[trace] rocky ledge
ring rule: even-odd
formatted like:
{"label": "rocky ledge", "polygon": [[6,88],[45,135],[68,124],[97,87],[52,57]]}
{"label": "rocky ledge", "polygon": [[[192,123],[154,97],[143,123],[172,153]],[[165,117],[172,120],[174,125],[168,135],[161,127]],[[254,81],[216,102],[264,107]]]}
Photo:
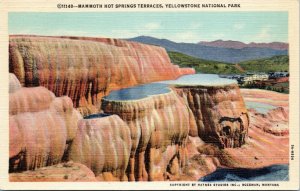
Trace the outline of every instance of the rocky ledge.
{"label": "rocky ledge", "polygon": [[181,168],[186,165],[187,153],[185,146],[190,127],[195,125],[194,121],[190,121],[191,112],[180,97],[174,92],[174,91],[171,90],[167,93],[155,95],[140,99],[134,100],[110,100],[103,98],[102,105],[102,109],[105,113],[118,115],[122,119],[128,124],[131,134],[132,145],[130,155],[127,171],[129,180],[140,180],[163,180],[180,175]]}
{"label": "rocky ledge", "polygon": [[78,122],[82,117],[78,111],[74,109],[71,99],[65,96],[63,97],[57,97],[50,91],[43,87],[25,88],[20,85],[14,74],[10,74],[9,95],[9,149],[9,171],[14,172],[26,170],[34,170],[43,167],[60,163],[64,155],[65,151],[69,149],[69,146],[76,134]]}
{"label": "rocky ledge", "polygon": [[101,98],[106,95],[111,91],[136,85],[158,81],[175,79],[182,75],[195,73],[195,70],[190,68],[180,68],[176,65],[172,64],[165,49],[160,47],[116,39],[100,38],[72,37],[63,37],[12,35],[9,40],[9,72],[14,73],[24,87],[30,87],[41,86],[45,87],[59,97],[65,95],[71,98],[75,107],[84,115],[98,112],[101,104]]}
{"label": "rocky ledge", "polygon": [[175,88],[178,94],[183,97],[186,103],[193,113],[197,126],[197,131],[193,132],[192,135],[197,135],[204,141],[208,143],[212,143],[217,145],[221,148],[230,148],[239,147],[243,145],[247,136],[249,124],[249,118],[244,101],[239,91],[239,88],[237,84],[229,84],[231,85],[217,86],[187,86],[177,85]]}

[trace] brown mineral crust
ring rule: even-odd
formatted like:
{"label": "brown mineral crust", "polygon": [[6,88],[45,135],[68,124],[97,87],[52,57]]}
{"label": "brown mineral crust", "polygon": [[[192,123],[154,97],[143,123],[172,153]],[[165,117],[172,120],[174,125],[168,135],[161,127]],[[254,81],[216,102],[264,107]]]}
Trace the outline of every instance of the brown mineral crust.
{"label": "brown mineral crust", "polygon": [[[193,113],[197,126],[198,136],[207,143],[213,143],[218,145],[222,148],[235,147],[239,147],[245,143],[245,139],[247,136],[247,131],[249,124],[249,117],[244,102],[237,84],[229,84],[231,85],[217,86],[180,86],[178,85],[174,88],[179,95],[183,97]],[[193,135],[196,131],[195,129]]]}
{"label": "brown mineral crust", "polygon": [[93,182],[97,181],[93,172],[88,168],[82,164],[70,162],[66,163],[61,163],[56,165],[45,167],[43,167],[33,171],[26,171],[19,173],[10,173],[9,176],[9,180],[12,182]]}
{"label": "brown mineral crust", "polygon": [[[10,173],[10,181],[141,181],[174,180],[196,180],[213,171],[219,166],[238,168],[256,168],[275,164],[288,163],[288,96],[261,90],[240,90],[236,84],[217,86],[172,86],[170,92],[135,100],[109,100],[104,98],[110,91],[143,83],[177,78],[181,75],[194,73],[193,69],[182,69],[172,64],[165,50],[159,47],[121,40],[105,38],[69,37],[11,36],[9,45],[10,61],[10,77],[9,89],[10,103],[9,114],[10,148],[9,172],[26,171],[21,173]],[[266,115],[253,110],[247,112],[241,92],[247,101],[255,101],[281,107],[271,110]],[[101,110],[109,116],[87,119],[82,119],[81,112],[84,116]],[[58,164],[64,160],[72,160],[81,164],[73,163]],[[30,87],[25,89],[21,84]],[[78,110],[73,109],[73,103]]]}
{"label": "brown mineral crust", "polygon": [[267,115],[268,115],[268,117],[274,121],[278,121],[287,122],[289,121],[289,110],[284,107],[280,107],[273,109],[269,111]]}
{"label": "brown mineral crust", "polygon": [[9,114],[11,115],[15,115],[19,113],[32,112],[37,112],[43,110],[49,109],[50,106],[52,102],[55,98],[55,95],[44,87],[35,87],[33,88],[22,88],[19,90],[12,93],[10,93],[9,102]]}
{"label": "brown mineral crust", "polygon": [[230,168],[248,168],[253,169],[266,167],[271,165],[280,164],[289,164],[289,139],[288,135],[277,136],[266,132],[262,130],[262,127],[255,127],[250,126],[248,134],[247,143],[238,148],[231,148],[219,149],[216,145],[212,144],[202,144],[198,146],[198,154],[190,155],[189,158],[189,163],[184,170],[184,175],[183,173],[179,180],[192,180],[197,181],[202,177],[215,171],[217,167]]}
{"label": "brown mineral crust", "polygon": [[231,157],[223,164],[229,167],[238,168],[259,168],[268,166],[276,164],[289,164],[289,137],[285,135],[283,136],[277,136],[263,131],[262,128],[250,127],[249,130],[249,138],[246,145],[240,148],[232,149],[230,148],[226,149],[226,155]]}
{"label": "brown mineral crust", "polygon": [[251,126],[256,127],[261,129],[265,132],[270,133],[274,135],[280,136],[284,136],[289,134],[288,120],[289,118],[287,109],[283,107],[279,107],[269,111],[267,114],[262,114],[252,109],[249,111],[251,122]]}
{"label": "brown mineral crust", "polygon": [[77,162],[84,164],[94,172],[98,180],[105,181],[111,181],[115,180],[122,181],[128,180],[127,179],[125,172],[128,164],[130,153],[132,143],[131,142],[130,132],[129,128],[126,123],[122,120],[116,115],[110,115],[110,116],[88,119],[83,119],[79,121],[78,130],[75,138],[71,146],[68,159]]}
{"label": "brown mineral crust", "polygon": [[150,96],[145,98],[136,100],[120,101],[103,99],[102,104],[102,108],[105,113],[116,114],[120,116],[129,126],[131,134],[132,144],[131,153],[127,170],[128,178],[131,181],[137,180],[144,181],[151,180],[149,181],[170,179],[180,175],[180,170],[186,163],[187,151],[185,146],[189,130],[189,110],[181,98],[172,91],[168,93]]}
{"label": "brown mineral crust", "polygon": [[[87,37],[65,36],[58,36],[56,37],[62,38],[78,40],[82,40],[89,41],[99,42],[111,45],[118,47],[122,47],[127,48],[134,51],[135,52],[130,55],[132,56],[137,60],[141,61],[142,62],[153,63],[153,57],[154,55],[150,55],[149,57],[149,52],[147,51],[153,51],[153,46],[135,42],[117,39],[108,38],[100,37],[102,38],[92,37]],[[175,67],[165,68],[167,70],[171,70],[167,73],[159,71],[161,76],[165,75],[165,74],[169,75],[173,73],[173,75],[177,75],[179,73],[180,75],[193,74],[196,72],[193,68],[179,68],[179,66],[175,65],[173,66]],[[154,49],[160,53],[155,55],[159,57],[158,59],[162,62],[172,63],[169,57],[164,48],[156,46],[155,45],[156,49]],[[160,64],[155,63],[153,64],[157,64],[152,68],[155,69],[161,69],[162,65]],[[14,36],[19,36],[17,35],[11,35]],[[52,36],[47,36],[50,37]]]}
{"label": "brown mineral crust", "polygon": [[252,101],[270,104],[274,106],[282,107],[286,107],[286,109],[288,109],[289,103],[289,94],[285,94],[272,91],[257,89],[241,89],[240,91],[245,101]]}
{"label": "brown mineral crust", "polygon": [[275,106],[276,108],[270,110],[265,114],[252,109],[249,110],[250,118],[252,126],[259,128],[266,132],[279,136],[289,135],[289,127],[288,129],[289,121],[289,95],[272,91],[256,89],[241,89],[241,92],[246,102],[247,101],[269,104]]}
{"label": "brown mineral crust", "polygon": [[187,167],[185,168],[180,180],[196,180],[216,170],[217,167],[242,168],[261,168],[272,165],[279,164],[289,164],[289,135],[288,131],[289,127],[288,120],[288,95],[264,90],[241,89],[241,91],[246,98],[248,100],[271,104],[280,107],[270,110],[268,113],[264,114],[252,109],[248,109],[250,124],[248,130],[248,136],[245,144],[237,148],[229,148],[221,149],[216,146],[217,145],[204,143],[199,140],[195,137],[190,137],[187,146],[189,153],[189,159]]}
{"label": "brown mineral crust", "polygon": [[65,96],[61,97],[59,97],[54,99],[50,107],[52,109],[57,112],[57,114],[61,116],[62,117],[65,124],[66,124],[67,136],[67,142],[71,142],[75,137],[77,131],[78,121],[83,118],[82,117],[80,113],[76,110],[73,108],[73,104],[71,99],[69,97]]}
{"label": "brown mineral crust", "polygon": [[9,172],[28,170],[34,170],[34,169],[59,163],[60,162],[66,148],[66,142],[72,139],[77,128],[77,122],[81,117],[73,107],[72,102],[69,97],[56,98],[53,93],[43,87],[23,88],[13,91],[9,95],[10,106],[9,111],[9,145],[10,143],[9,152]]}
{"label": "brown mineral crust", "polygon": [[[9,118],[10,122],[10,167],[10,171],[28,170],[32,170],[41,167],[59,163],[63,155],[66,144],[66,138],[67,134],[65,125],[61,117],[55,114],[51,115],[50,112],[52,111],[43,111],[39,112],[29,113],[29,112],[12,116]],[[17,147],[14,145],[20,141],[21,145]],[[12,126],[17,126],[15,127],[11,127]]]}
{"label": "brown mineral crust", "polygon": [[84,113],[95,112],[95,109],[100,107],[101,98],[112,90],[155,81],[174,79],[182,75],[195,73],[194,69],[181,69],[171,63],[165,49],[160,47],[131,42],[123,40],[94,38],[74,37],[51,37],[14,35],[16,36],[10,36],[9,49],[9,71],[17,76],[23,86],[29,87],[36,86],[43,86],[53,92],[57,96],[67,95],[71,98],[76,108],[81,107],[80,111]]}

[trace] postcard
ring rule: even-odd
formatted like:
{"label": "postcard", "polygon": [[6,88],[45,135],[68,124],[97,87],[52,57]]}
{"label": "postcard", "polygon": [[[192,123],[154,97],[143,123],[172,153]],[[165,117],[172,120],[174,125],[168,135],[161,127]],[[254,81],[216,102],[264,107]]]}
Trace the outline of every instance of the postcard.
{"label": "postcard", "polygon": [[299,1],[295,0],[244,0],[182,1],[178,0],[144,1],[132,0],[68,1],[64,0],[46,1],[39,0],[11,1],[1,1],[0,60],[2,64],[1,75],[1,143],[0,189],[78,190],[299,190]]}

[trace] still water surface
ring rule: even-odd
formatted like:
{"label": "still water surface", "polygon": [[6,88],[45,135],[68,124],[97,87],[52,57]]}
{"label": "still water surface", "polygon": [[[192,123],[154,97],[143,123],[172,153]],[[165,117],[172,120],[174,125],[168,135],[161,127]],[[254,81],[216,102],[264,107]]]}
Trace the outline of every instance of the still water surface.
{"label": "still water surface", "polygon": [[168,87],[168,85],[188,85],[192,86],[201,85],[206,86],[227,85],[235,83],[237,82],[234,80],[224,78],[220,78],[218,75],[214,74],[194,74],[192,75],[186,75],[179,78],[175,80],[162,81],[153,83],[145,84],[114,91],[110,92],[110,94],[109,95],[104,97],[105,99],[112,100],[133,100],[140,99],[144,98],[148,96],[162,94],[167,93],[171,90]]}
{"label": "still water surface", "polygon": [[219,168],[214,172],[200,179],[199,181],[288,181],[289,179],[289,165],[274,165],[266,167],[257,169],[248,169],[244,168],[234,169]]}

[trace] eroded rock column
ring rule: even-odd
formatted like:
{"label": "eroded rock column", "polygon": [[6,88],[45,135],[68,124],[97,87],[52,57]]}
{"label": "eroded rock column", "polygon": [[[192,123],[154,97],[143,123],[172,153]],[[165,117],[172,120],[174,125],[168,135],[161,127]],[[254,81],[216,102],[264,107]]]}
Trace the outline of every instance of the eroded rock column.
{"label": "eroded rock column", "polygon": [[109,100],[103,99],[102,104],[102,109],[106,113],[119,115],[128,125],[131,133],[132,145],[129,163],[127,170],[129,181],[165,180],[180,174],[180,170],[186,163],[186,154],[185,145],[189,130],[189,111],[183,100],[172,91],[165,94],[156,95],[137,100],[120,101]]}
{"label": "eroded rock column", "polygon": [[129,127],[118,115],[111,115],[109,116],[100,117],[89,119],[83,119],[79,121],[78,131],[70,149],[69,160],[83,164],[92,170],[95,174],[97,180],[104,181],[126,181],[128,179],[125,173],[129,160],[130,152],[132,144]]}
{"label": "eroded rock column", "polygon": [[193,134],[197,132],[199,137],[206,142],[216,144],[221,148],[230,148],[239,147],[245,143],[245,139],[247,135],[249,124],[249,119],[245,105],[238,86],[237,84],[230,84],[232,85],[216,86],[176,86],[174,89],[180,96],[184,98],[189,107],[193,113],[197,126],[197,130],[193,129]]}
{"label": "eroded rock column", "polygon": [[69,143],[73,140],[77,129],[77,121],[82,118],[80,114],[73,107],[71,99],[67,97],[57,97],[50,91],[43,87],[25,88],[21,87],[20,83],[17,79],[14,74],[10,74],[9,105],[9,171],[11,172],[29,170],[33,170],[42,167],[60,163],[67,148]]}

